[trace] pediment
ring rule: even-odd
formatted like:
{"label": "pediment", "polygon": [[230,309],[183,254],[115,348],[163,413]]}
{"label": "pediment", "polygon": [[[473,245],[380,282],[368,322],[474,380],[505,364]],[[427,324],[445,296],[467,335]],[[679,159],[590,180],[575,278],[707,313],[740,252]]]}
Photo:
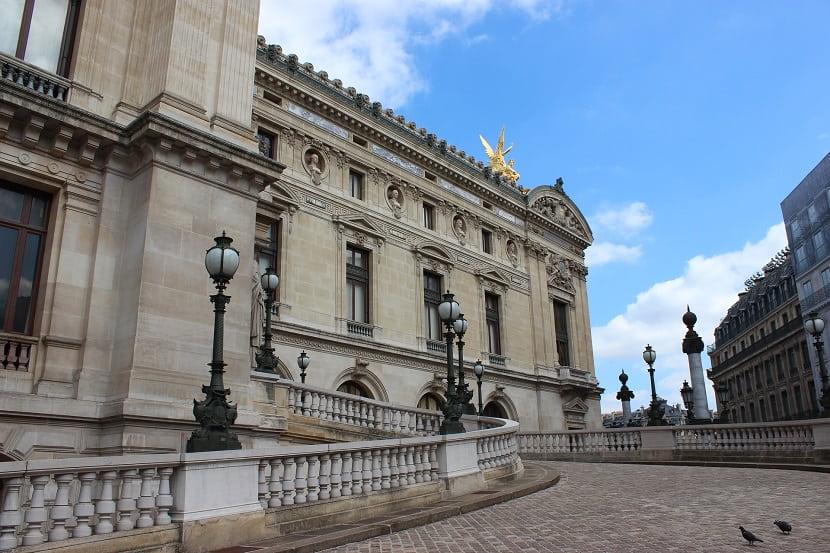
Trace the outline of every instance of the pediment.
{"label": "pediment", "polygon": [[270,201],[275,204],[286,207],[291,206],[295,207],[299,206],[299,199],[297,195],[288,188],[283,186],[278,182],[273,182],[265,190],[266,197],[270,195]]}
{"label": "pediment", "polygon": [[377,238],[384,239],[386,234],[383,228],[377,223],[370,218],[364,215],[341,215],[334,218],[335,222],[341,225]]}
{"label": "pediment", "polygon": [[501,285],[507,287],[509,286],[509,278],[500,271],[490,268],[483,268],[475,273],[480,277],[486,279],[490,281]]}
{"label": "pediment", "polygon": [[424,242],[415,247],[416,253],[448,264],[453,264],[454,261],[453,257],[448,250],[434,242]]}
{"label": "pediment", "polygon": [[577,397],[563,404],[563,412],[572,412],[585,414],[589,411],[588,407],[582,399]]}

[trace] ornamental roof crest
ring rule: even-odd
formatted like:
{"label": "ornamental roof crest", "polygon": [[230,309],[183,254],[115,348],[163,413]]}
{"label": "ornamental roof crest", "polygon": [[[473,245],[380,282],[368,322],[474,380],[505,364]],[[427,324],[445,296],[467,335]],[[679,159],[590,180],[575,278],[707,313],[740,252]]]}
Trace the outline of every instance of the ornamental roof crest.
{"label": "ornamental roof crest", "polygon": [[512,145],[505,149],[504,144],[504,136],[505,130],[503,126],[497,140],[496,149],[492,148],[484,137],[480,134],[480,140],[482,145],[489,160],[489,167],[493,174],[497,175],[505,179],[510,185],[515,185],[521,175],[514,169],[515,160],[506,161],[505,156],[513,149]]}

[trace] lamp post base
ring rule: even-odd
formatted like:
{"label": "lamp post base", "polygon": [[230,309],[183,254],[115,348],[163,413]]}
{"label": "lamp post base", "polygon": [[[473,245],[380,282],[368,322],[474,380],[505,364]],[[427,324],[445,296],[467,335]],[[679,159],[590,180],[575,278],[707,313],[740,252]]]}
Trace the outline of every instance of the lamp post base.
{"label": "lamp post base", "polygon": [[439,434],[444,435],[448,434],[465,433],[465,429],[463,425],[459,420],[451,420],[445,418],[440,426],[439,430]]}
{"label": "lamp post base", "polygon": [[231,450],[241,450],[242,446],[237,436],[232,433],[219,431],[215,432],[211,432],[201,435],[197,435],[200,431],[196,430],[188,440],[186,446],[186,452],[189,453]]}

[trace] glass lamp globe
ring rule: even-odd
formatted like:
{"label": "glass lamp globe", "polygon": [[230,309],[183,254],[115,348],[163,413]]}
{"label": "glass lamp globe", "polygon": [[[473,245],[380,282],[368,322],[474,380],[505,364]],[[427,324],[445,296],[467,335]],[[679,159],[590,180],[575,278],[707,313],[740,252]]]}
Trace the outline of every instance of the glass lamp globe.
{"label": "glass lamp globe", "polygon": [[643,358],[646,363],[650,365],[654,363],[656,359],[656,351],[654,351],[650,345],[647,345],[643,353]]}
{"label": "glass lamp globe", "polygon": [[463,314],[460,314],[458,318],[453,322],[453,328],[455,332],[459,337],[463,337],[468,327],[468,321],[465,319]]}
{"label": "glass lamp globe", "polygon": [[822,318],[818,316],[816,312],[809,313],[805,322],[805,328],[808,333],[814,336],[819,335],[823,332],[825,324]]}
{"label": "glass lamp globe", "polygon": [[474,372],[477,377],[480,378],[483,376],[484,372],[484,367],[481,361],[482,360],[477,360],[474,365]]}
{"label": "glass lamp globe", "polygon": [[227,282],[232,279],[239,266],[239,251],[231,247],[232,239],[226,236],[224,230],[221,236],[215,238],[215,245],[207,250],[205,257],[205,267],[212,279],[216,282]]}
{"label": "glass lamp globe", "polygon": [[439,316],[446,324],[450,324],[458,318],[460,314],[460,306],[454,299],[454,295],[448,291],[447,293],[443,294],[442,299],[443,301],[439,304],[438,309]]}
{"label": "glass lamp globe", "polygon": [[305,370],[309,366],[310,362],[310,358],[307,353],[303,350],[298,356],[297,360],[298,366],[301,370]]}
{"label": "glass lamp globe", "polygon": [[279,283],[279,277],[274,271],[272,267],[268,267],[265,272],[261,277],[261,286],[266,292],[270,292],[274,291],[277,287]]}

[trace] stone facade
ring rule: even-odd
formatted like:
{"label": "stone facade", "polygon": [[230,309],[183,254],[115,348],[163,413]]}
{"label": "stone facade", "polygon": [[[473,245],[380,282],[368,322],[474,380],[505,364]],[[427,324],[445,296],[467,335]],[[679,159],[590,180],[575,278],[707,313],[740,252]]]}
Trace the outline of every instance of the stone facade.
{"label": "stone facade", "polygon": [[[309,384],[350,390],[414,407],[431,391],[438,398],[445,369],[439,340],[429,340],[424,301],[424,270],[454,292],[470,324],[464,353],[467,366],[480,357],[486,366],[483,389],[486,403],[531,431],[600,426],[599,389],[594,374],[583,253],[592,240],[590,227],[560,184],[525,190],[495,178],[481,163],[322,73],[256,38],[257,8],[246,0],[167,2],[149,10],[142,2],[80,2],[67,73],[61,77],[0,52],[0,192],[23,195],[31,219],[36,205],[47,205],[43,231],[20,222],[14,232],[41,234],[34,276],[29,293],[17,301],[25,314],[22,330],[11,328],[14,316],[6,313],[0,337],[0,439],[5,456],[16,459],[54,456],[176,451],[193,426],[192,401],[208,378],[212,330],[211,284],[203,267],[204,251],[224,229],[241,253],[242,265],[227,290],[231,298],[225,322],[226,384],[239,408],[237,426],[245,447],[278,439],[281,423],[255,405],[251,347],[262,333],[258,271],[275,264],[281,278],[273,336],[283,377],[299,379],[293,361],[302,348],[312,356]],[[367,253],[365,318],[349,312],[346,260],[351,248]],[[2,254],[22,267],[26,256],[4,242]],[[351,197],[351,174],[360,176],[360,198]],[[491,346],[490,329],[499,330],[498,352]],[[424,206],[428,207],[431,228],[424,228]],[[487,311],[485,293],[498,307]]]}
{"label": "stone facade", "polygon": [[[739,299],[729,310],[725,318],[715,330],[715,344],[708,349],[712,368],[708,374],[715,388],[724,381],[727,385],[731,398],[726,406],[730,421],[739,423],[788,420],[798,418],[807,418],[813,414],[817,406],[811,366],[789,251],[785,249],[759,272],[747,281],[747,290],[739,295]],[[718,411],[724,410],[724,405],[718,404]]]}

